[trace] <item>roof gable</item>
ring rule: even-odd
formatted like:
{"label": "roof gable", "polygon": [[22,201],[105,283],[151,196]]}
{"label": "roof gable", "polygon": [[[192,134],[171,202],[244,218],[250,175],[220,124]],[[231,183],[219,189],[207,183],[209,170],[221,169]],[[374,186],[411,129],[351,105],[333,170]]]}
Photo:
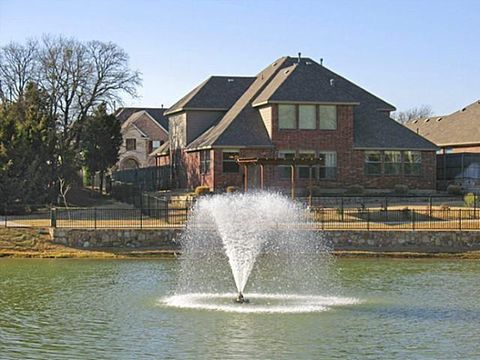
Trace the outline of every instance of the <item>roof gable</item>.
{"label": "roof gable", "polygon": [[164,113],[168,115],[181,111],[191,109],[200,110],[198,109],[213,110],[228,110],[245,91],[255,79],[254,77],[222,76],[212,76],[206,80],[182,98]]}
{"label": "roof gable", "polygon": [[115,115],[121,124],[125,123],[132,115],[137,114],[143,111],[147,112],[149,116],[168,132],[168,118],[163,114],[167,109],[162,107],[160,108],[152,108],[130,107],[123,107],[125,108],[120,108],[116,111]]}
{"label": "roof gable", "polygon": [[[274,62],[258,74],[254,81],[236,102],[227,112],[216,126],[203,134],[194,141],[188,147],[190,149],[215,145],[231,145],[268,146],[272,146],[268,133],[260,117],[258,110],[252,107],[252,102],[276,74],[280,69],[293,65],[292,59],[288,57],[282,57]],[[228,128],[235,122],[235,125],[230,129]],[[243,121],[243,124],[239,123]]]}
{"label": "roof gable", "polygon": [[341,103],[358,104],[359,101],[354,98],[345,89],[344,80],[337,76],[334,77],[330,72],[325,71],[324,67],[308,59],[304,59],[278,72],[257,98],[253,101],[254,106],[261,105],[267,103],[283,102],[298,103]]}

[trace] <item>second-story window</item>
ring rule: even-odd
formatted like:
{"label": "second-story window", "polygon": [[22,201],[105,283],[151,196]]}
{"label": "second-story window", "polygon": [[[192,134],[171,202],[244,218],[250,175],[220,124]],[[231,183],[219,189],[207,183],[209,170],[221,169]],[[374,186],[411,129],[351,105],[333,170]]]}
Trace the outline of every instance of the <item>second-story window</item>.
{"label": "second-story window", "polygon": [[296,127],[296,106],[294,105],[293,105],[282,104],[278,105],[278,113],[279,129],[295,129]]}
{"label": "second-story window", "polygon": [[314,105],[299,105],[299,129],[316,129],[316,106]]}
{"label": "second-story window", "polygon": [[334,105],[321,105],[319,106],[320,128],[322,130],[333,130],[337,129],[337,107]]}
{"label": "second-story window", "polygon": [[136,150],[136,139],[134,138],[127,138],[126,141],[126,150],[128,151],[132,151]]}

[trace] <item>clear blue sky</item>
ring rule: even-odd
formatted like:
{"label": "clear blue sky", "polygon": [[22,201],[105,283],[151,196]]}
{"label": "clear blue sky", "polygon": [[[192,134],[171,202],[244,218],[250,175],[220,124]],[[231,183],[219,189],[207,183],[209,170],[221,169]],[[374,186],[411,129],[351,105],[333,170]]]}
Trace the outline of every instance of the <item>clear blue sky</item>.
{"label": "clear blue sky", "polygon": [[29,37],[39,37],[43,34],[62,34],[84,40],[114,41],[130,54],[132,68],[142,71],[144,80],[140,99],[126,99],[126,105],[153,106],[170,105],[210,75],[254,75],[278,57],[285,55],[295,56],[299,52],[314,59],[324,58],[324,65],[395,105],[400,110],[423,104],[431,105],[436,114],[450,113],[480,98],[480,0],[432,1],[369,1],[276,1],[260,0],[226,1],[80,0],[76,1],[60,0],[0,0],[0,46],[12,41],[22,42]]}

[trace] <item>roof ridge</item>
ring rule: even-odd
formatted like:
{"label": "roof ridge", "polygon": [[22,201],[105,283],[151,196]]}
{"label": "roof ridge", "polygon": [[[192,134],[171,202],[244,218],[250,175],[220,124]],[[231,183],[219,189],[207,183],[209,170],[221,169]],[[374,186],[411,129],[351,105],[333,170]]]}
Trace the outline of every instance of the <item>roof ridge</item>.
{"label": "roof ridge", "polygon": [[[208,141],[213,145],[230,126],[240,114],[269,83],[278,73],[280,70],[285,68],[286,62],[291,58],[287,57],[281,57],[265,68],[257,75],[255,80],[249,87],[227,112],[218,123],[215,127],[215,131],[211,131],[214,133],[210,138],[206,135]],[[281,64],[269,74],[264,74],[273,67],[276,67],[279,62]],[[267,75],[267,79],[263,77]]]}

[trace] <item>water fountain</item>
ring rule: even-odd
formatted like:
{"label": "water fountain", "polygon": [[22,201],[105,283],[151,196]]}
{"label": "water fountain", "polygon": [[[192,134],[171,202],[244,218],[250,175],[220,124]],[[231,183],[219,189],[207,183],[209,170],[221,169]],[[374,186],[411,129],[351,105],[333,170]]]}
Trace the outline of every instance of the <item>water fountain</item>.
{"label": "water fountain", "polygon": [[[182,239],[181,273],[176,294],[164,300],[167,305],[186,308],[204,309],[241,312],[304,312],[325,310],[328,306],[356,303],[355,299],[324,295],[337,292],[336,283],[333,279],[332,268],[333,260],[325,241],[319,232],[310,230],[315,226],[309,219],[308,213],[303,206],[278,193],[258,192],[243,194],[225,194],[202,198],[195,204]],[[233,282],[236,288],[236,293],[231,292]],[[244,294],[248,289],[248,299]]]}

